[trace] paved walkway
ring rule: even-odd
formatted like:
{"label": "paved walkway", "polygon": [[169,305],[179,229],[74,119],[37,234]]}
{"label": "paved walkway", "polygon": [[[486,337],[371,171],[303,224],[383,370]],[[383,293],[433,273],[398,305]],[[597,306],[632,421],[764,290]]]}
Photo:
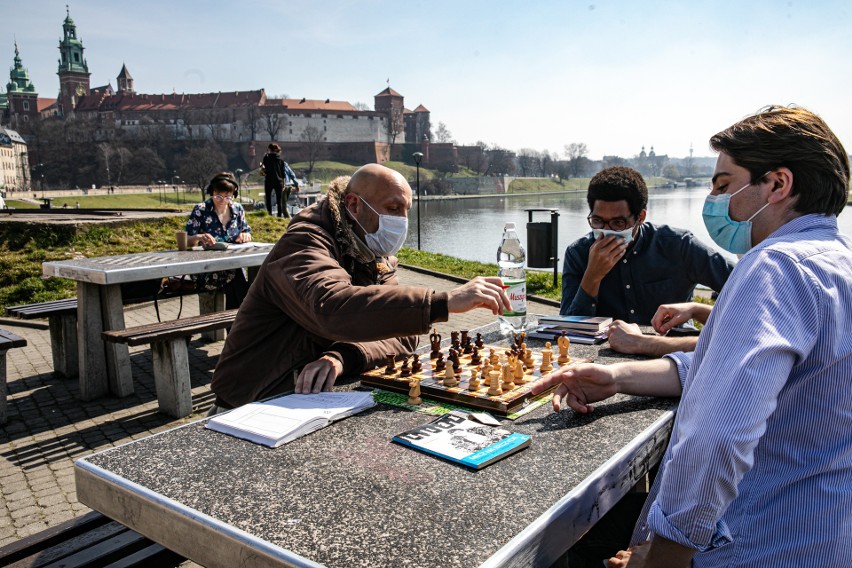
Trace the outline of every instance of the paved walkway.
{"label": "paved walkway", "polygon": [[[7,352],[8,408],[9,421],[0,432],[0,547],[86,513],[90,510],[77,501],[72,461],[94,452],[129,442],[203,417],[214,400],[208,384],[224,342],[206,343],[195,337],[189,349],[194,414],[184,419],[174,420],[158,412],[149,346],[130,348],[135,394],[124,398],[107,397],[88,402],[80,402],[77,381],[53,377],[49,334],[46,320],[25,321],[0,317],[0,326],[27,339],[28,346]],[[492,322],[495,317],[483,309],[451,316],[451,322],[435,325],[445,338],[451,330],[469,329]],[[459,285],[450,279],[400,268],[401,284],[425,286],[440,291],[447,291]],[[198,303],[193,295],[181,302],[179,298],[160,302],[161,319],[175,319],[180,309],[183,317],[198,314]],[[157,321],[153,303],[126,307],[126,325],[133,326]],[[531,301],[528,308],[531,313],[558,313],[557,307]],[[425,335],[420,344],[429,342]]]}

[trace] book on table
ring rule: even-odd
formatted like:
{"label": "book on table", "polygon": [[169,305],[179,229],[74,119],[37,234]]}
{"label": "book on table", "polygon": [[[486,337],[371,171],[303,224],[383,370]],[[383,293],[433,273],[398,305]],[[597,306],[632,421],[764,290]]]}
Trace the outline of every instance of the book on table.
{"label": "book on table", "polygon": [[287,395],[260,402],[251,403],[211,418],[205,426],[209,429],[271,447],[277,447],[324,427],[333,422],[364,410],[375,405],[371,392],[353,391],[351,392],[326,392],[311,394],[299,394]]}
{"label": "book on table", "polygon": [[392,441],[459,464],[478,470],[529,446],[531,439],[528,435],[512,432],[471,419],[469,413],[457,410],[448,413],[429,423],[394,436]]}
{"label": "book on table", "polygon": [[549,326],[556,326],[565,329],[599,332],[604,332],[613,321],[611,317],[588,316],[566,315],[543,315],[538,317],[539,324]]}

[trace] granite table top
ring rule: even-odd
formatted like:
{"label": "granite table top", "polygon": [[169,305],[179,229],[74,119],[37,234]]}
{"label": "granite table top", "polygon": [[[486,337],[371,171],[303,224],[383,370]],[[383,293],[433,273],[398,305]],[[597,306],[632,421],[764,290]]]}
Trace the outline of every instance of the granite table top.
{"label": "granite table top", "polygon": [[[203,420],[90,456],[76,462],[79,500],[205,566],[427,566],[549,565],[660,458],[670,431],[675,400],[619,396],[600,402],[592,415],[578,415],[569,410],[554,414],[548,404],[514,421],[502,420],[506,428],[533,436],[531,447],[476,472],[392,443],[391,436],[434,419],[428,415],[382,404],[274,450],[205,429]],[[572,345],[571,355],[611,363],[625,358],[602,346]],[[494,342],[493,325],[484,339]],[[353,379],[342,388],[359,388]]]}

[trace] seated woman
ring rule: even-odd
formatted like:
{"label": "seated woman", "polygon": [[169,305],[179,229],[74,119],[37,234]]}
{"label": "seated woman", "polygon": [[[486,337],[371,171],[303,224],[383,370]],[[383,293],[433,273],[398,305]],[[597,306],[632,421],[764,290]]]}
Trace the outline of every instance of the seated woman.
{"label": "seated woman", "polygon": [[[252,241],[251,230],[247,223],[244,208],[232,200],[238,195],[239,187],[233,175],[227,171],[214,175],[205,191],[210,198],[194,207],[186,224],[187,242],[189,246],[210,246],[217,242],[244,243]],[[214,293],[222,291],[225,295],[227,309],[237,309],[248,291],[248,284],[243,271],[238,269],[195,275],[196,291]]]}

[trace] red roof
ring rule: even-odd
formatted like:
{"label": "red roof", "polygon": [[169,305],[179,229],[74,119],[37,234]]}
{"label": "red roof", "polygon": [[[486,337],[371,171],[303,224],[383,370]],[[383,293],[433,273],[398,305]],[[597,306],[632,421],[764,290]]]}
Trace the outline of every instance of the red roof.
{"label": "red roof", "polygon": [[430,112],[424,105],[420,104],[413,112],[417,113],[418,112]]}
{"label": "red roof", "polygon": [[387,86],[387,88],[375,96],[377,97],[382,96],[393,96],[402,97],[402,95],[391,88]]}
{"label": "red roof", "polygon": [[263,89],[257,91],[190,94],[151,94],[121,93],[110,95],[95,93],[82,97],[74,111],[114,111],[173,110],[179,109],[228,108],[241,106],[258,105],[266,98]]}
{"label": "red roof", "polygon": [[56,104],[57,99],[53,98],[43,98],[39,97],[37,100],[37,110],[40,112],[46,109],[51,106]]}
{"label": "red roof", "polygon": [[345,101],[333,101],[329,99],[323,100],[301,99],[267,99],[266,106],[271,106],[280,105],[288,109],[297,110],[326,111],[358,111],[351,103]]}

